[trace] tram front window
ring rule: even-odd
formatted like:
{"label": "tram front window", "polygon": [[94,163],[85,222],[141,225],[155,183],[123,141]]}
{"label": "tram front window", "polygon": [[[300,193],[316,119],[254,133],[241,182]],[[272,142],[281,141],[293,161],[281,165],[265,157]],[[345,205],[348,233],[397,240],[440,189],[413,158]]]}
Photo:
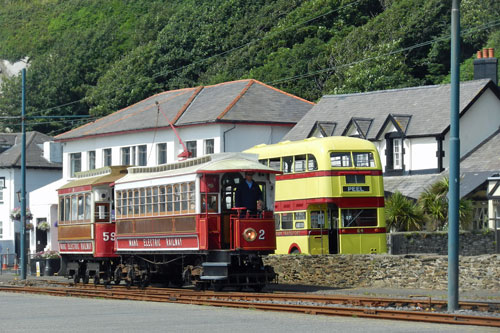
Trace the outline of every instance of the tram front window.
{"label": "tram front window", "polygon": [[373,226],[377,226],[377,209],[341,209],[342,227],[360,227]]}

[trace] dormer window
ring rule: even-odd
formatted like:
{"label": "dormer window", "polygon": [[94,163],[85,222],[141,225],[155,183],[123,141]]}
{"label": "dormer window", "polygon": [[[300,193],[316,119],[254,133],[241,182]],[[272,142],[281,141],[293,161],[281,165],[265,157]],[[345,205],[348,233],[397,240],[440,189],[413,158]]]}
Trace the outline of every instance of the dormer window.
{"label": "dormer window", "polygon": [[317,138],[328,137],[333,136],[337,123],[335,122],[327,122],[325,121],[321,122],[317,121],[313,129],[308,137],[319,137]]}
{"label": "dormer window", "polygon": [[368,138],[368,134],[373,122],[373,119],[367,118],[361,118],[353,117],[349,122],[346,128],[342,134],[343,136],[358,137],[364,139]]}

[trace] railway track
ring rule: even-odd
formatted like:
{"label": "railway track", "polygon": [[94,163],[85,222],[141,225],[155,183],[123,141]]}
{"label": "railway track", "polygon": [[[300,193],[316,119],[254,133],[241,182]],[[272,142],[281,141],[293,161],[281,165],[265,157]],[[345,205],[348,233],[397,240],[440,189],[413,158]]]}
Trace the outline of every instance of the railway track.
{"label": "railway track", "polygon": [[[279,293],[257,293],[198,291],[187,289],[170,289],[149,287],[144,289],[134,288],[126,288],[125,286],[77,285],[70,283],[46,281],[54,286],[1,286],[0,291],[26,293],[36,293],[56,296],[96,298],[147,301],[243,308],[322,315],[350,316],[385,319],[482,326],[500,327],[500,316],[491,316],[491,313],[500,314],[500,303],[464,302],[459,303],[461,309],[481,311],[481,315],[455,314],[440,312],[447,307],[444,301],[418,297],[405,299],[400,299],[348,296],[343,296]],[[402,307],[406,310],[398,309]]]}

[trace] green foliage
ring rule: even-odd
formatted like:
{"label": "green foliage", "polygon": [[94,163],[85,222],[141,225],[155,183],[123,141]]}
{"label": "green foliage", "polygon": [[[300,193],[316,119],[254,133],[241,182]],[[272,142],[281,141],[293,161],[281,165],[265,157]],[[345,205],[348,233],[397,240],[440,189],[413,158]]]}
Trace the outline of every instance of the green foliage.
{"label": "green foliage", "polygon": [[[314,102],[326,94],[359,92],[439,83],[446,79],[449,71],[450,2],[438,0],[254,0],[174,0],[165,2],[160,0],[0,0],[0,59],[16,60],[29,57],[28,81],[28,114],[53,116],[87,114],[101,116],[127,106],[160,91],[247,78],[254,78]],[[500,2],[495,0],[461,0],[461,11],[463,31],[462,54],[465,61],[462,77],[471,79],[472,55],[480,48],[490,46],[500,50],[500,34],[498,22],[500,15]],[[13,78],[3,81],[0,102],[0,115],[19,115],[20,79]],[[54,134],[69,129],[73,124],[54,119],[46,120],[30,121],[29,128]],[[0,128],[18,130],[19,121],[3,122]]]}
{"label": "green foliage", "polygon": [[386,200],[385,205],[385,213],[387,226],[390,230],[405,231],[421,230],[424,222],[422,211],[420,207],[413,201],[407,198],[397,191]]}
{"label": "green foliage", "polygon": [[[449,177],[445,177],[434,183],[422,193],[419,199],[419,204],[434,230],[444,230],[447,228],[448,216],[448,201],[449,181]],[[471,200],[461,199],[459,202],[459,220],[460,226],[463,230],[468,227],[472,221],[473,215],[473,208]]]}

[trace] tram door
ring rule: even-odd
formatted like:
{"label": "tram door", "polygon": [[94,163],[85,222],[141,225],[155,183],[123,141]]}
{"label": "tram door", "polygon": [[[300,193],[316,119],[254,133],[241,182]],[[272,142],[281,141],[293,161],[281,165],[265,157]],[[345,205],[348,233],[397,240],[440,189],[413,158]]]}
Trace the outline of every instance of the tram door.
{"label": "tram door", "polygon": [[230,246],[231,237],[230,232],[230,215],[237,213],[231,209],[235,207],[235,196],[236,190],[239,184],[241,184],[244,180],[243,176],[240,173],[237,172],[233,173],[227,173],[222,176],[221,183],[221,195],[222,201],[221,214],[221,218],[222,248],[228,249]]}
{"label": "tram door", "polygon": [[338,223],[339,219],[339,210],[337,205],[333,204],[329,204],[328,207],[329,231],[328,230],[329,250],[329,254],[335,254],[339,253],[339,227]]}

